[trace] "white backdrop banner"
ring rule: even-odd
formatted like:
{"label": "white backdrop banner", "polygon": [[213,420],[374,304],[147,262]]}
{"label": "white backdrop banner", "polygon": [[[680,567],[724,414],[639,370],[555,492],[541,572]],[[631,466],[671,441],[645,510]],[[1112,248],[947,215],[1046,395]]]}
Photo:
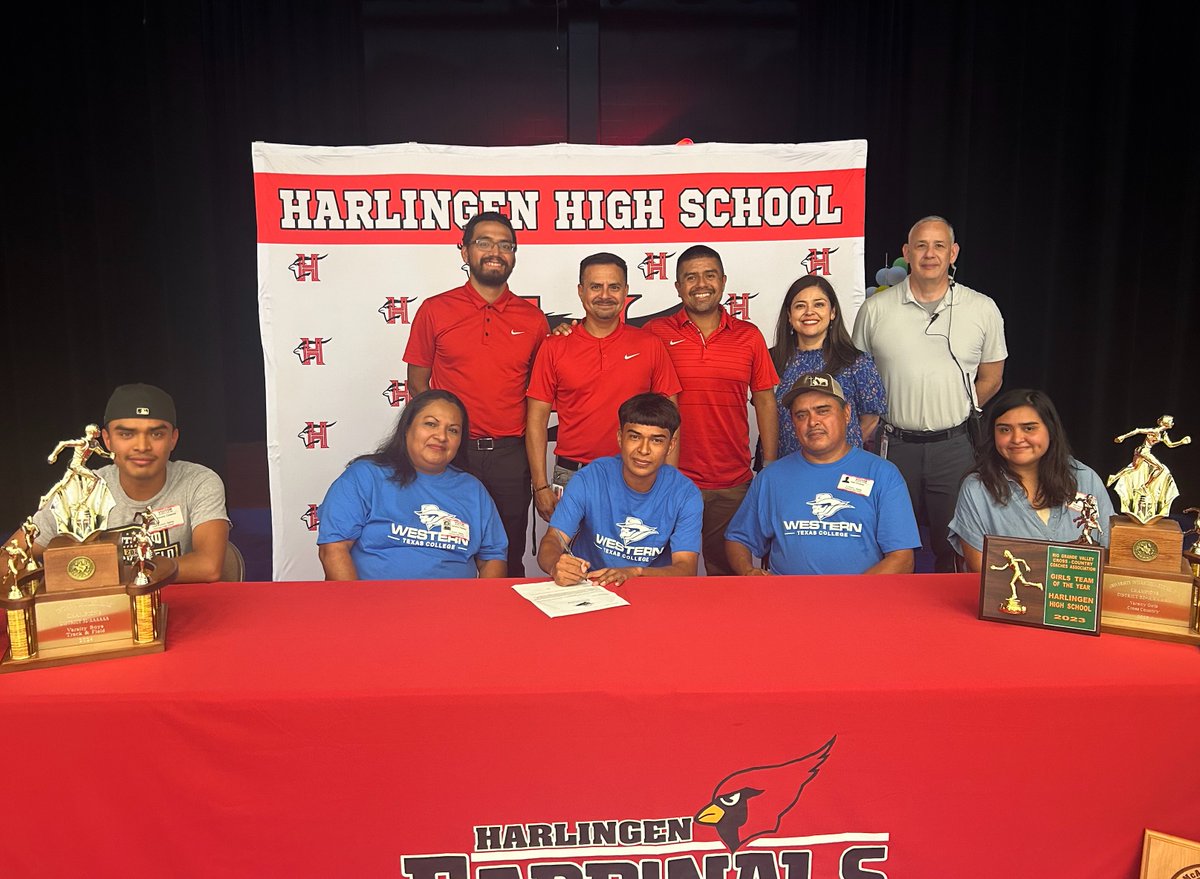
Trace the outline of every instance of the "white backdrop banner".
{"label": "white backdrop banner", "polygon": [[630,266],[627,320],[634,325],[677,308],[674,256],[699,242],[719,250],[727,273],[726,306],[734,315],[757,323],[771,345],[781,300],[790,282],[807,273],[825,274],[838,292],[849,327],[864,297],[865,140],[795,145],[752,145],[456,147],[413,144],[332,148],[256,143],[252,146],[257,223],[259,312],[266,372],[267,436],[273,532],[273,568],[275,580],[321,580],[315,544],[319,505],[329,485],[354,456],[374,450],[389,432],[408,397],[403,356],[412,317],[425,299],[462,284],[465,276],[456,246],[471,215],[497,209],[512,218],[520,248],[510,287],[546,312],[552,327],[563,319],[583,317],[576,289],[579,260],[599,250],[617,252]]}

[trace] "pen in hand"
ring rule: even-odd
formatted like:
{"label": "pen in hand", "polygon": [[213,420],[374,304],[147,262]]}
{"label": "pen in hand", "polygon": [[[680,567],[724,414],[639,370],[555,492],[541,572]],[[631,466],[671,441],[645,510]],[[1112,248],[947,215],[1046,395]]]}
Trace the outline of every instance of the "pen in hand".
{"label": "pen in hand", "polygon": [[[559,540],[563,550],[563,555],[567,556],[577,561],[580,569],[579,579],[576,583],[583,583],[587,582],[586,576],[589,566],[588,562],[577,557],[571,550],[569,542],[559,533]],[[559,584],[562,585],[575,585],[573,584]]]}

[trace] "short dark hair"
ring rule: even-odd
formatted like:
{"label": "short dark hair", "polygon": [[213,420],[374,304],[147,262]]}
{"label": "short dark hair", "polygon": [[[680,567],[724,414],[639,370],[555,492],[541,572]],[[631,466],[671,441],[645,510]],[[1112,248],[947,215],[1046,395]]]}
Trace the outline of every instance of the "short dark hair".
{"label": "short dark hair", "polygon": [[461,443],[453,464],[462,470],[465,465],[466,439],[469,435],[468,413],[464,405],[456,395],[442,389],[430,389],[416,396],[404,407],[391,434],[374,453],[359,456],[351,461],[367,460],[393,470],[388,479],[403,487],[411,484],[416,478],[417,472],[408,456],[407,445],[407,432],[421,412],[434,402],[445,401],[458,408],[462,417]]}
{"label": "short dark hair", "polygon": [[623,431],[625,424],[638,424],[666,429],[673,435],[678,431],[681,422],[678,408],[670,399],[660,394],[648,392],[632,396],[620,406],[618,414],[619,424]]}
{"label": "short dark hair", "polygon": [[589,267],[597,265],[615,265],[621,270],[626,284],[628,283],[628,276],[627,265],[624,259],[615,254],[608,252],[599,252],[586,257],[580,262],[579,273],[579,283],[582,284],[585,270]]}
{"label": "short dark hair", "polygon": [[680,267],[686,262],[698,259],[709,258],[716,260],[721,274],[725,276],[725,271],[723,267],[723,262],[717,251],[709,246],[701,244],[697,244],[689,247],[681,253],[677,260],[676,267],[676,278],[678,279],[681,273]]}
{"label": "short dark hair", "polygon": [[477,225],[482,222],[494,222],[503,225],[511,232],[514,246],[517,242],[517,235],[509,217],[497,211],[486,211],[475,215],[469,220],[463,231],[462,244],[465,246],[469,244],[473,237]]}

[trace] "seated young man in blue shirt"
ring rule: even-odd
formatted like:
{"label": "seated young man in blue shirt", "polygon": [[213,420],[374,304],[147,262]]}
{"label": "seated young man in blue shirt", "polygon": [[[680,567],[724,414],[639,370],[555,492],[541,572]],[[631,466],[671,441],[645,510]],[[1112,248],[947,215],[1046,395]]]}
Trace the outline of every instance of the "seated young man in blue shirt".
{"label": "seated young man in blue shirt", "polygon": [[538,549],[538,565],[560,585],[572,585],[588,579],[602,585],[619,585],[629,578],[641,576],[696,576],[701,543],[702,501],[698,488],[674,467],[664,463],[677,444],[680,418],[676,405],[661,394],[643,393],[629,399],[619,407],[618,456],[599,458],[578,471],[566,487]]}
{"label": "seated young man in blue shirt", "polygon": [[[848,443],[845,435],[852,412],[839,383],[828,373],[811,373],[801,376],[781,402],[791,415],[800,449],[769,465],[755,478],[745,499],[726,532],[727,553],[736,575],[785,574],[864,574],[912,573],[914,562],[913,549],[921,544],[906,484],[895,465]],[[762,557],[769,550],[770,571],[754,567],[752,556]]]}

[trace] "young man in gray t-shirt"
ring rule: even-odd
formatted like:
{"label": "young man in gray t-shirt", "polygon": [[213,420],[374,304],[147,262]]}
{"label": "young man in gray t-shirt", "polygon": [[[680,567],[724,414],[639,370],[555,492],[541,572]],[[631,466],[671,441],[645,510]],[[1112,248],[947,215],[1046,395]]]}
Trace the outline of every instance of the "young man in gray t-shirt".
{"label": "young man in gray t-shirt", "polygon": [[[173,399],[159,388],[144,384],[118,386],[107,403],[101,436],[114,462],[93,472],[106,482],[115,504],[109,514],[106,531],[123,535],[137,528],[140,514],[149,507],[153,514],[153,524],[149,527],[156,555],[177,559],[179,567],[177,582],[207,582],[219,580],[226,551],[230,524],[226,514],[224,486],[219,476],[209,468],[194,463],[169,460],[179,436]],[[32,518],[39,531],[34,539],[33,554],[39,558],[49,541],[59,533],[54,515],[47,505]],[[132,551],[126,539],[122,536],[122,549]],[[24,543],[20,531],[15,537]]]}

